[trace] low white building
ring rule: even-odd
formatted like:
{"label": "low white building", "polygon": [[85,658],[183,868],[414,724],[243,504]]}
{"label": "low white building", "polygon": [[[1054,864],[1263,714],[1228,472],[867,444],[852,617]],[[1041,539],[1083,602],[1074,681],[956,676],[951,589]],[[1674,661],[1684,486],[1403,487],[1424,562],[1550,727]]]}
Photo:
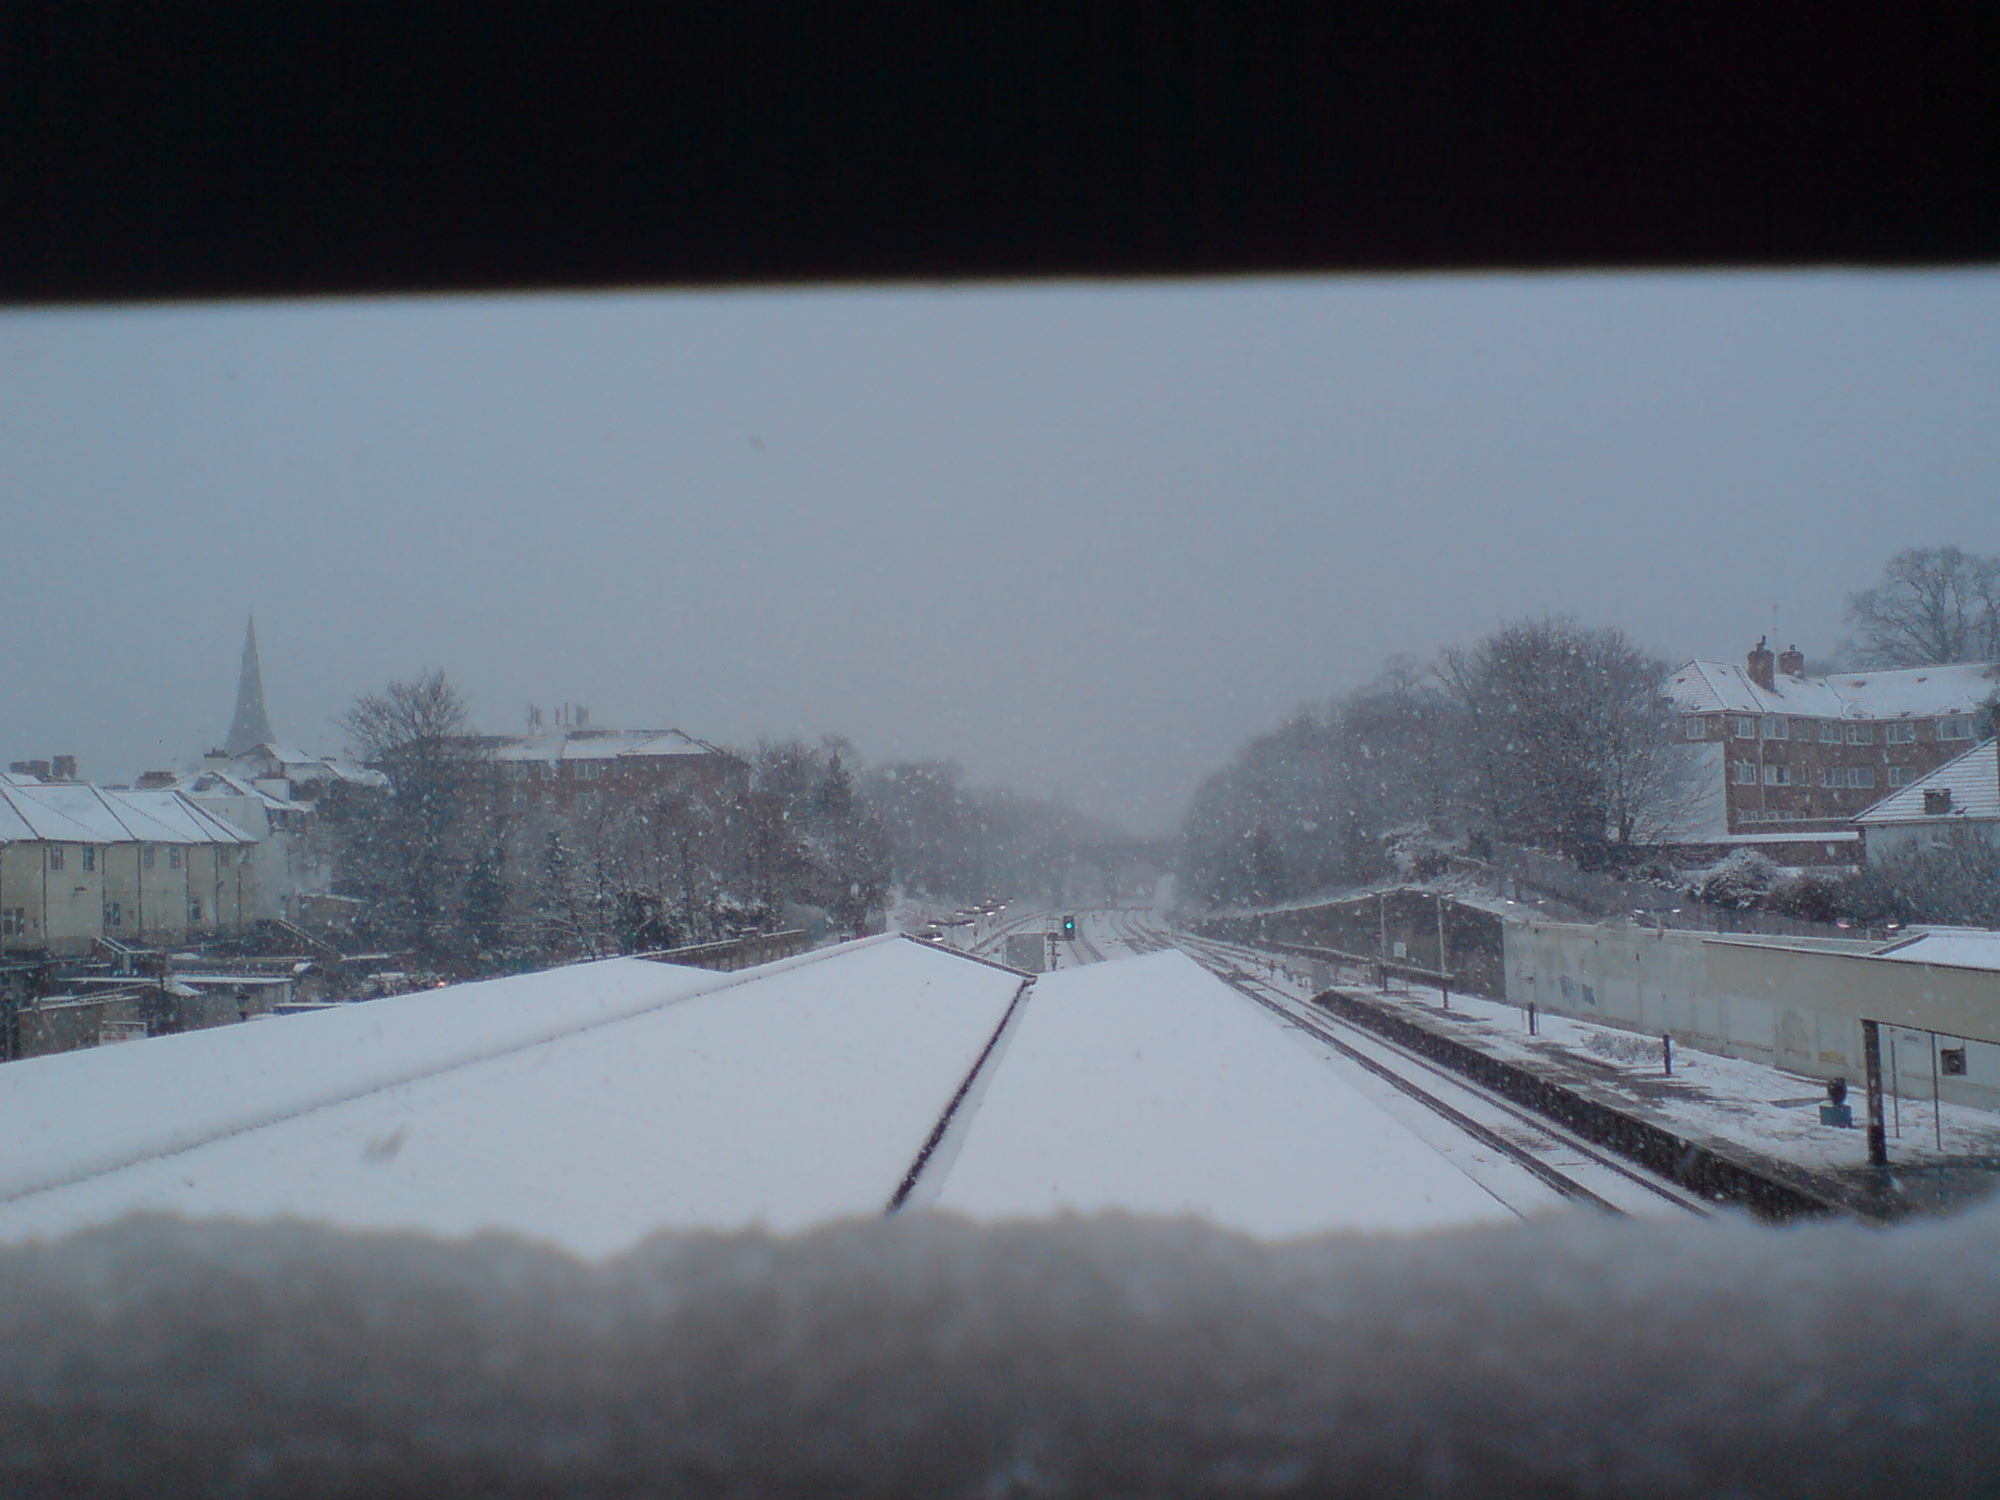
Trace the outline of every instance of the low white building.
{"label": "low white building", "polygon": [[1856,818],[1869,858],[1879,858],[1917,848],[1940,847],[1967,833],[2000,844],[2000,738],[1991,738],[1868,808]]}

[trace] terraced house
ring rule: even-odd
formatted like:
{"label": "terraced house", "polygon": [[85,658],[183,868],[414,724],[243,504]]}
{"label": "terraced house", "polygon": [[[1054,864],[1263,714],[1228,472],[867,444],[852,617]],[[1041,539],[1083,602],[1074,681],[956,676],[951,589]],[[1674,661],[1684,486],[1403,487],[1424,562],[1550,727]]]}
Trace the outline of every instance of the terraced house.
{"label": "terraced house", "polygon": [[1741,664],[1695,660],[1682,667],[1668,681],[1688,740],[1698,745],[1707,799],[1704,813],[1685,828],[1680,842],[1759,846],[1785,863],[1853,862],[1860,854],[1853,819],[1886,796],[1912,784],[1990,735],[2000,676],[1995,664],[1977,663],[1807,676],[1797,647],[1775,653],[1761,640]]}
{"label": "terraced house", "polygon": [[237,930],[251,922],[255,907],[255,839],[176,791],[125,791],[9,773],[0,777],[0,952],[58,957],[86,953],[99,940],[154,947]]}

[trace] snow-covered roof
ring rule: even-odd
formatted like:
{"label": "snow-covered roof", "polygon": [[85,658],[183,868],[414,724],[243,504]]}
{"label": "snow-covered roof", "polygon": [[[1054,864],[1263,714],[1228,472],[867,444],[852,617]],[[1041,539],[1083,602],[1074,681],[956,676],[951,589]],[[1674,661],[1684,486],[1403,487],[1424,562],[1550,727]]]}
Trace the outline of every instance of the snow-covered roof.
{"label": "snow-covered roof", "polygon": [[276,767],[279,773],[289,779],[302,781],[335,780],[370,786],[387,786],[387,778],[379,771],[345,762],[336,757],[315,755],[295,747],[262,741],[228,758],[232,763],[243,765],[265,763]]}
{"label": "snow-covered roof", "polygon": [[1728,712],[1825,718],[1878,719],[1945,716],[1970,712],[2000,688],[1995,664],[1977,663],[1846,673],[1817,678],[1775,673],[1773,689],[1765,689],[1751,679],[1743,664],[1693,660],[1669,677],[1669,693],[1685,713]]}
{"label": "snow-covered roof", "polygon": [[724,754],[719,748],[677,730],[596,730],[584,729],[541,735],[496,737],[490,741],[494,760],[512,763],[618,759],[629,757],[696,756]]}
{"label": "snow-covered roof", "polygon": [[111,844],[137,842],[181,844],[254,844],[254,838],[177,790],[116,791],[80,782],[0,786],[0,840],[35,840],[69,843]]}
{"label": "snow-covered roof", "polygon": [[1883,959],[2000,971],[2000,931],[1962,928],[1936,928],[1924,931],[1915,937],[1875,956]]}
{"label": "snow-covered roof", "polygon": [[990,1217],[1105,1207],[1203,1215],[1273,1237],[1340,1227],[1386,1230],[1511,1218],[1506,1208],[1398,1102],[1402,1097],[1173,952],[1042,976],[1023,998],[1021,975],[932,945],[890,935],[728,974],[622,958],[8,1065],[0,1100],[0,1242],[55,1234],[146,1210],[252,1219],[307,1217],[340,1226],[462,1234],[493,1226],[596,1255],[622,1250],[657,1228],[799,1228],[840,1216],[880,1215],[915,1173],[910,1202]]}
{"label": "snow-covered roof", "polygon": [[[1856,817],[1854,822],[1865,827],[1912,823],[1947,825],[1953,821],[2000,819],[2000,740],[1989,739],[1874,804]],[[1951,807],[1947,813],[1925,813],[1925,793],[1949,790]]]}
{"label": "snow-covered roof", "polygon": [[1360,1087],[1327,1048],[1223,984],[1182,953],[1169,952],[1045,975],[1037,981],[997,1050],[991,1076],[969,1093],[955,1139],[943,1142],[911,1199],[986,1219],[1115,1208],[1152,1213],[1200,1213],[1228,1226],[1271,1237],[1337,1229],[1395,1230],[1508,1218],[1511,1213]]}
{"label": "snow-covered roof", "polygon": [[598,1254],[628,1247],[656,1227],[779,1227],[884,1211],[1020,988],[1018,975],[902,937],[885,936],[730,974],[623,958],[8,1065],[1,1096],[0,1239],[52,1233],[146,1209],[249,1218],[305,1216],[353,1227],[412,1228],[454,1235],[493,1225]]}
{"label": "snow-covered roof", "polygon": [[262,803],[268,811],[304,811],[312,805],[291,800],[237,777],[218,771],[207,771],[196,776],[190,784],[178,789],[197,802],[207,799],[243,798]]}

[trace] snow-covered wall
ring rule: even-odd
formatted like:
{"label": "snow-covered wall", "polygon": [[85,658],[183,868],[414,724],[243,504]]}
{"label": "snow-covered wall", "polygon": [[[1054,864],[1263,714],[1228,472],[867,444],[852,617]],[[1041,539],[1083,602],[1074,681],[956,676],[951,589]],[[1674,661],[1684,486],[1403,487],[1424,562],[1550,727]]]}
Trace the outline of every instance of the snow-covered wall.
{"label": "snow-covered wall", "polygon": [[2000,1213],[1884,1230],[1843,1223],[1774,1231],[1739,1222],[1632,1222],[1585,1215],[1410,1237],[1331,1237],[1271,1245],[1189,1221],[1083,1218],[979,1227],[935,1216],[845,1221],[791,1239],[758,1234],[663,1236],[597,1265],[515,1238],[351,1234],[298,1224],[249,1226],[140,1219],[54,1243],[0,1249],[0,1488],[19,1496],[710,1497],[1241,1496],[1494,1497],[1920,1497],[1986,1494],[2000,1468]]}

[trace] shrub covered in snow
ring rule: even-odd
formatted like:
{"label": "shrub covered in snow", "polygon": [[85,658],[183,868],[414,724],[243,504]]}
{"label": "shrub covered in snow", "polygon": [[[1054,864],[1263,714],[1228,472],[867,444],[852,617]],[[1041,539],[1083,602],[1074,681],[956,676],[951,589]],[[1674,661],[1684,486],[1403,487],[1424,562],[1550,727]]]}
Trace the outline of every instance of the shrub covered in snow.
{"label": "shrub covered in snow", "polygon": [[1714,865],[1696,874],[1686,889],[1692,899],[1714,905],[1743,909],[1757,907],[1780,881],[1782,873],[1774,862],[1757,850],[1737,850]]}
{"label": "shrub covered in snow", "polygon": [[1763,904],[1766,909],[1803,921],[1831,923],[1851,914],[1851,896],[1848,879],[1840,874],[1814,870],[1798,870],[1783,875],[1765,896]]}
{"label": "shrub covered in snow", "polygon": [[1451,841],[1425,824],[1413,822],[1394,829],[1384,838],[1388,863],[1398,879],[1406,882],[1432,880],[1448,871],[1455,852]]}

